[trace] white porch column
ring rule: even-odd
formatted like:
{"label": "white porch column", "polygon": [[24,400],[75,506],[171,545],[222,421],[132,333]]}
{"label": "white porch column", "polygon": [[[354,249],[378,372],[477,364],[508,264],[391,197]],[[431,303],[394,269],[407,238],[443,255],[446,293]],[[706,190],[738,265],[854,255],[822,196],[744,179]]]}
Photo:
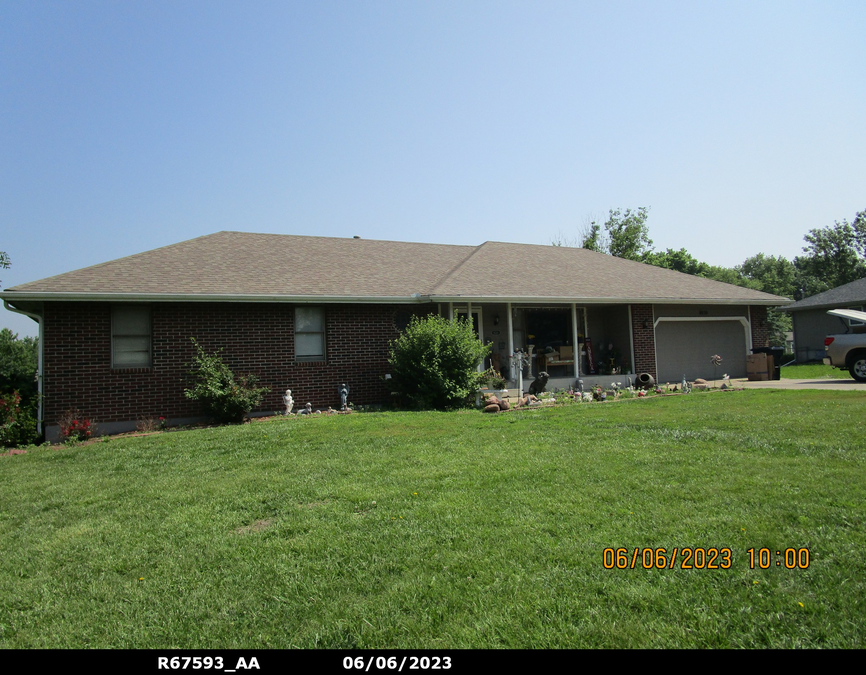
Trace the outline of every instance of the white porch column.
{"label": "white porch column", "polygon": [[507,315],[508,319],[507,323],[508,337],[508,347],[509,359],[514,353],[513,320],[512,313],[512,305],[509,301],[507,304]]}
{"label": "white porch column", "polygon": [[577,318],[576,303],[572,303],[572,321],[573,343],[573,352],[575,367],[575,377],[580,378],[580,348],[578,342],[578,323]]}
{"label": "white porch column", "polygon": [[630,348],[631,352],[631,363],[630,372],[636,375],[636,371],[634,350],[632,305],[630,303],[627,307],[629,323]]}

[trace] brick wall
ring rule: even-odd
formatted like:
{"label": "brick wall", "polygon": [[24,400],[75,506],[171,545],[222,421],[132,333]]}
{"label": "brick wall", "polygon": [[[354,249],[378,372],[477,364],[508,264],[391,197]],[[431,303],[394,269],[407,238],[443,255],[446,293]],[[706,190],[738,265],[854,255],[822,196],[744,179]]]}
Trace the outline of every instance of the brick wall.
{"label": "brick wall", "polygon": [[194,336],[209,353],[222,347],[224,360],[236,374],[254,373],[271,391],[260,406],[260,410],[284,410],[281,398],[286,388],[292,389],[296,409],[311,401],[314,407],[339,407],[338,385],[344,381],[350,388],[349,400],[355,404],[387,403],[390,391],[382,378],[388,371],[388,342],[396,337],[395,317],[397,311],[423,314],[435,310],[435,306],[401,307],[378,305],[324,305],[326,321],[326,362],[296,363],[294,359],[294,306],[286,304],[151,303],[153,364],[150,368],[116,370],[111,368],[111,305],[107,303],[46,303],[44,322],[44,404],[46,424],[53,425],[64,411],[73,407],[102,423],[132,421],[146,417],[192,417],[202,414],[198,404],[183,397],[184,377],[195,352],[190,338]]}
{"label": "brick wall", "polygon": [[769,328],[767,322],[767,308],[762,306],[750,306],[751,334],[753,348],[765,347],[769,346]]}
{"label": "brick wall", "polygon": [[[656,378],[655,342],[653,325],[654,321],[653,305],[631,305],[633,338],[634,344],[635,374],[648,373]],[[644,328],[644,321],[648,327]]]}

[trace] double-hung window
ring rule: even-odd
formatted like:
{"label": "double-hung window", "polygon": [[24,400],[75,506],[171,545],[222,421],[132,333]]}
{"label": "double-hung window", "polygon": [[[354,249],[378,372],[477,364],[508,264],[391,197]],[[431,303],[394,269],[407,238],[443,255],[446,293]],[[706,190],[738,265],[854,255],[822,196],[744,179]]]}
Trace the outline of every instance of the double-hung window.
{"label": "double-hung window", "polygon": [[295,307],[295,361],[325,361],[325,317],[324,309],[320,307]]}
{"label": "double-hung window", "polygon": [[152,342],[151,311],[149,306],[117,306],[112,308],[112,368],[118,369],[129,368],[149,368],[152,364]]}

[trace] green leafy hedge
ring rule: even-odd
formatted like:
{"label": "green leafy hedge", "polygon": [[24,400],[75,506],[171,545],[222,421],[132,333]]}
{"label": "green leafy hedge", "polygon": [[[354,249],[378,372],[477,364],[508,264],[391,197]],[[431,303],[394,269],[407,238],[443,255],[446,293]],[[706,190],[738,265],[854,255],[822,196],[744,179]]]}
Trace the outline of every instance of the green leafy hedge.
{"label": "green leafy hedge", "polygon": [[424,409],[447,409],[467,406],[474,400],[475,394],[481,383],[490,374],[477,372],[477,366],[490,350],[476,337],[471,323],[462,319],[452,321],[439,316],[431,315],[424,318],[415,317],[403,333],[391,343],[390,359],[394,389],[407,404]]}

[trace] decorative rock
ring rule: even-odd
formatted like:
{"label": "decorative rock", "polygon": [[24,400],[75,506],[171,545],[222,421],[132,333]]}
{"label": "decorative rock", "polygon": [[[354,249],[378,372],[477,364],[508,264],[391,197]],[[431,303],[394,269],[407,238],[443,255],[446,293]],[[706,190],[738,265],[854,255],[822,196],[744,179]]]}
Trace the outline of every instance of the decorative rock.
{"label": "decorative rock", "polygon": [[485,406],[483,410],[484,413],[498,413],[500,412],[500,408],[498,404],[490,404],[486,406]]}
{"label": "decorative rock", "polygon": [[511,406],[510,407],[510,403],[506,400],[504,400],[499,403],[500,410],[504,411],[509,410]]}
{"label": "decorative rock", "polygon": [[704,379],[702,378],[697,378],[694,382],[695,385],[706,385],[707,383],[708,382]]}

